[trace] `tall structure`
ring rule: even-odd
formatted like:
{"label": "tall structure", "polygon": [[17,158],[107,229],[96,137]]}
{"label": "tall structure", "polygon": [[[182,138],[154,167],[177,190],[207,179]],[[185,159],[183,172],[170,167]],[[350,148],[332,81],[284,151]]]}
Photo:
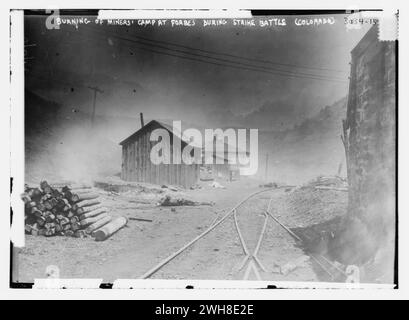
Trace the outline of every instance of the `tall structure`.
{"label": "tall structure", "polygon": [[396,85],[395,81],[396,75],[396,42],[378,41],[378,26],[373,26],[351,52],[351,73],[347,112],[347,116],[344,122],[344,134],[343,139],[347,155],[347,167],[349,187],[349,216],[351,223],[346,236],[362,258],[362,263],[367,259],[373,258],[381,249],[393,256],[395,235],[396,159]]}

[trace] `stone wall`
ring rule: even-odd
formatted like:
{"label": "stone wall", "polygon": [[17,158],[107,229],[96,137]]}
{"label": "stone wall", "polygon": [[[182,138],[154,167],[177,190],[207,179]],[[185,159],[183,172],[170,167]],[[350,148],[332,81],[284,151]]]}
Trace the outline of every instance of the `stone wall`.
{"label": "stone wall", "polygon": [[379,42],[377,35],[377,25],[371,29],[351,52],[351,73],[347,115],[344,125],[344,130],[347,152],[349,194],[349,223],[345,241],[356,248],[350,252],[350,260],[363,263],[374,258],[379,251],[386,248],[389,253],[393,252],[395,231],[395,215],[396,141],[395,58],[396,46],[395,42]]}

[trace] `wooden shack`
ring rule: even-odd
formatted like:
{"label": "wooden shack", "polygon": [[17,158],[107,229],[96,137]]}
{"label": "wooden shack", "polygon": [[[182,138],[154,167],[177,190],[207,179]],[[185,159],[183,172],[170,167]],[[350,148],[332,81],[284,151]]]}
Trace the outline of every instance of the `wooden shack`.
{"label": "wooden shack", "polygon": [[173,164],[173,156],[171,151],[170,156],[170,164],[153,164],[150,157],[152,147],[158,142],[150,141],[150,136],[153,130],[158,129],[163,129],[169,132],[170,138],[170,150],[172,150],[175,139],[179,139],[181,143],[181,151],[188,143],[181,139],[173,131],[172,127],[156,120],[152,120],[120,143],[122,147],[122,165],[121,178],[126,181],[130,181],[150,183],[162,185],[175,185],[182,186],[187,188],[192,186],[198,182],[200,173],[199,164]]}
{"label": "wooden shack", "polygon": [[[219,179],[232,181],[235,180],[240,180],[240,169],[242,166],[238,161],[239,155],[249,156],[249,152],[241,150],[237,147],[232,147],[227,143],[223,142],[224,146],[224,152],[221,157],[216,154],[213,154],[213,164],[208,165],[214,179]],[[236,164],[229,163],[229,157],[233,157],[236,158]],[[213,150],[216,150],[216,139],[213,142]]]}
{"label": "wooden shack", "polygon": [[214,164],[210,165],[210,166],[212,173],[213,178],[215,179],[230,180],[228,181],[239,180],[240,178],[240,165],[238,164],[230,164],[226,155],[223,159],[223,163],[221,164],[216,163],[216,161],[217,157],[215,155],[214,160],[215,158]]}

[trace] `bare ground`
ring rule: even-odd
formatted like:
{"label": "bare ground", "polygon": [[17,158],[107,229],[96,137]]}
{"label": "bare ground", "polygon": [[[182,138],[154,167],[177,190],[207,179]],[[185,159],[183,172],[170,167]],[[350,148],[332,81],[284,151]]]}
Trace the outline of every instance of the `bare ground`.
{"label": "bare ground", "polygon": [[[36,278],[44,278],[47,265],[58,265],[61,278],[102,278],[104,282],[110,282],[120,278],[138,278],[155,265],[190,241],[209,227],[217,218],[221,218],[226,212],[249,194],[261,190],[255,181],[243,180],[238,182],[224,183],[227,189],[217,189],[209,187],[209,183],[202,183],[203,189],[185,191],[184,194],[194,200],[215,202],[215,206],[173,207],[162,207],[154,205],[163,194],[138,193],[128,192],[118,194],[101,191],[101,195],[112,216],[124,216],[130,218],[142,218],[154,220],[150,222],[129,220],[128,225],[104,242],[97,242],[90,238],[81,239],[64,237],[42,237],[26,236],[26,246],[21,249],[15,249],[13,275],[14,280],[22,282],[31,282]],[[152,276],[161,279],[205,279],[242,280],[246,274],[247,266],[238,271],[238,267],[245,256],[236,231],[233,218],[231,217]],[[278,274],[275,267],[293,263],[305,257],[305,253],[295,245],[294,239],[273,220],[269,219],[258,256],[268,272],[260,271],[261,280],[298,281],[317,281],[319,276],[314,265],[308,258],[288,274]],[[296,220],[295,225],[299,225],[300,214],[291,209],[293,197],[281,188],[259,196],[247,203],[237,211],[238,223],[250,252],[255,249],[264,221],[264,213],[271,195],[273,198],[272,205],[275,213],[287,222]],[[247,278],[251,280],[258,278],[253,271]],[[333,198],[330,202],[340,201]]]}

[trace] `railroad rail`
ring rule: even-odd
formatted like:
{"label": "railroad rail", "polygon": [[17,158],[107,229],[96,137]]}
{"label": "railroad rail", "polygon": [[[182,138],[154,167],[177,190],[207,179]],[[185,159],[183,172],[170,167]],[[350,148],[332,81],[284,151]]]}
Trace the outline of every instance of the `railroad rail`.
{"label": "railroad rail", "polygon": [[[161,261],[141,276],[141,280],[149,278],[182,253],[219,226],[229,218],[232,217],[234,221],[234,225],[244,254],[244,258],[236,268],[236,271],[240,271],[247,265],[244,277],[246,281],[252,268],[260,281],[261,279],[259,271],[274,273],[281,273],[281,270],[276,268],[269,270],[264,266],[258,255],[262,243],[269,219],[273,220],[277,224],[293,237],[296,242],[301,244],[303,240],[289,228],[280,221],[271,212],[273,196],[272,194],[266,209],[261,213],[265,216],[262,228],[260,232],[256,246],[252,252],[248,248],[238,223],[237,215],[237,211],[243,204],[261,194],[274,190],[274,188],[270,188],[252,193],[232,208],[221,211],[229,210],[220,219],[216,217],[207,229],[176,251]],[[317,266],[323,270],[329,277],[333,281],[346,278],[348,275],[338,266],[329,260],[324,255],[312,253],[305,253],[310,256]]]}

